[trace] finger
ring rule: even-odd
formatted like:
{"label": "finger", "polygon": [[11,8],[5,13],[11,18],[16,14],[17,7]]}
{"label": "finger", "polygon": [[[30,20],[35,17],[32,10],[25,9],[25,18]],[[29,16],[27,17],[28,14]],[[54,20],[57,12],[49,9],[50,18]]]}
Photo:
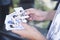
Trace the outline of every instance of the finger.
{"label": "finger", "polygon": [[29,21],[33,21],[33,19],[32,18],[28,18]]}
{"label": "finger", "polygon": [[21,24],[26,30],[28,27],[28,30],[31,26],[26,23],[21,23]]}
{"label": "finger", "polygon": [[31,14],[30,13],[28,20],[32,21],[34,17],[33,16],[35,15]]}
{"label": "finger", "polygon": [[24,11],[28,14],[31,14],[32,9],[31,11],[31,9],[27,9]]}
{"label": "finger", "polygon": [[25,10],[26,14],[29,15],[30,14],[29,10]]}
{"label": "finger", "polygon": [[[32,8],[28,9],[25,10],[27,14],[29,14],[34,13],[34,9]],[[32,13],[32,11],[33,11],[33,12]]]}

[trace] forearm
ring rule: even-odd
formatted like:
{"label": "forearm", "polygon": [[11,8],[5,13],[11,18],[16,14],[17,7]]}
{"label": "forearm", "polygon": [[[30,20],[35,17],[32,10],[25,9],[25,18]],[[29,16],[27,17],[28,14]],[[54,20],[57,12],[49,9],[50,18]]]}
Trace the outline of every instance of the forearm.
{"label": "forearm", "polygon": [[44,37],[46,36],[44,36],[40,33],[35,35],[34,34],[31,36],[26,37],[27,39],[32,40],[48,40]]}
{"label": "forearm", "polygon": [[48,40],[46,38],[42,33],[37,30],[36,29],[36,28],[31,27],[33,28],[35,32],[33,33],[31,37],[29,35],[29,39],[32,40]]}
{"label": "forearm", "polygon": [[43,20],[53,20],[55,13],[56,12],[52,10],[48,12],[46,12],[45,19]]}
{"label": "forearm", "polygon": [[38,34],[36,34],[38,35],[31,39],[34,40],[48,40],[44,37],[46,36],[44,36],[40,33]]}

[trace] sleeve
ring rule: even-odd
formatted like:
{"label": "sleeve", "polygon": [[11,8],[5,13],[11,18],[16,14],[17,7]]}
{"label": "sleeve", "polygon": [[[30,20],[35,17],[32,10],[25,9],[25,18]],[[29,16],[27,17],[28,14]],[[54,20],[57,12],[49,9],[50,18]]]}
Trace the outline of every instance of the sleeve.
{"label": "sleeve", "polygon": [[[59,17],[60,17],[60,3],[57,9],[56,13],[51,25],[48,34],[47,34],[47,38],[48,40],[56,40],[56,39],[59,39],[58,35],[60,35],[58,31],[58,29],[60,31],[59,28],[60,28],[60,21],[59,21]],[[56,33],[58,33],[56,34]],[[58,35],[57,34],[58,34]],[[56,36],[57,36],[57,37]],[[57,37],[58,37],[58,38]]]}

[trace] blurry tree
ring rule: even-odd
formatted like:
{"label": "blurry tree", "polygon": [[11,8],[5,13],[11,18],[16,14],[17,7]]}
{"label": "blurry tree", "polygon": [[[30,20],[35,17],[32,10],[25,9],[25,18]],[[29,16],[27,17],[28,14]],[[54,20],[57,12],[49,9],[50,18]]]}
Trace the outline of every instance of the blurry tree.
{"label": "blurry tree", "polygon": [[41,0],[35,0],[35,8],[40,9],[46,11],[51,9],[49,8],[45,5],[44,6],[44,2]]}

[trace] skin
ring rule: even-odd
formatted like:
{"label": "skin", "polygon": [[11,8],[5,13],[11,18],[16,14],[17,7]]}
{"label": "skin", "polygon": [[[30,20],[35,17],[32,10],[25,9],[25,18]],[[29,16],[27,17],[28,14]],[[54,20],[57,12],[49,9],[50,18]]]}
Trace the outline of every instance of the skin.
{"label": "skin", "polygon": [[[31,26],[26,23],[21,23],[24,28],[24,30],[13,30],[11,31],[17,34],[22,36],[20,37],[26,38],[30,40],[47,40],[37,29]],[[48,20],[52,20],[55,14],[55,10],[54,12],[53,10],[48,12],[44,11],[31,8],[32,9],[27,9],[26,12],[30,17],[27,19],[31,21],[33,20],[40,21]]]}
{"label": "skin", "polygon": [[12,30],[12,32],[17,33],[15,34],[21,35],[22,38],[26,38],[30,40],[46,40],[46,39],[36,28],[32,27],[25,23],[21,23],[24,27],[26,29],[22,30]]}
{"label": "skin", "polygon": [[53,10],[47,11],[49,12],[45,11],[39,10],[31,8],[29,9],[27,9],[26,12],[26,14],[27,12],[30,17],[28,20],[33,20],[40,21],[49,20],[53,20],[55,13],[55,11]]}

